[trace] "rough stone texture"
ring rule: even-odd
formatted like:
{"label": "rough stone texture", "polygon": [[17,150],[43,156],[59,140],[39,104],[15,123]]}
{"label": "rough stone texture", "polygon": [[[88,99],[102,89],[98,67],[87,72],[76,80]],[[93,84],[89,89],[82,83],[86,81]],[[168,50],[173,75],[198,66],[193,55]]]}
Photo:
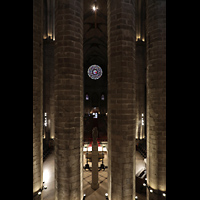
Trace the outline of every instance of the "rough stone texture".
{"label": "rough stone texture", "polygon": [[[157,190],[162,191],[166,191],[166,0],[147,0],[147,182],[150,187]],[[160,196],[153,193],[147,192],[147,200],[155,200],[160,199]]]}
{"label": "rough stone texture", "polygon": [[99,188],[98,177],[98,146],[97,142],[96,144],[94,144],[94,140],[93,139],[92,150],[92,181],[91,188],[95,190]]}
{"label": "rough stone texture", "polygon": [[108,3],[108,67],[108,149],[108,155],[109,159],[108,166],[108,194],[110,200],[131,200],[135,199],[135,125],[135,120],[136,116],[135,109],[135,54],[135,1],[129,1],[109,0]]}
{"label": "rough stone texture", "polygon": [[[138,36],[135,32],[135,1],[125,0],[108,0],[108,61],[108,139],[109,145],[108,150],[109,156],[108,191],[110,200],[133,200],[135,197],[135,156],[135,144],[136,120],[139,120],[143,111],[143,100],[144,68],[140,68],[144,63],[144,47],[138,45],[141,43],[137,41],[135,47],[135,38],[144,40],[145,36],[144,28],[145,18],[143,14],[145,1],[143,0],[137,1],[138,10],[142,10],[138,14],[138,18],[143,17],[138,24]],[[56,195],[55,199],[76,199],[80,200],[82,196],[82,156],[83,124],[83,43],[83,18],[82,13],[83,5],[83,1],[73,0],[56,0],[56,22],[55,77],[55,132],[55,179]],[[165,120],[166,114],[165,110],[166,96],[166,72],[165,53],[166,43],[165,33],[166,29],[165,18],[165,8],[166,4],[164,0],[147,0],[146,46],[147,66],[147,159],[147,182],[159,195],[147,192],[147,199],[155,200],[163,198],[161,192],[166,190],[166,125]],[[42,137],[43,129],[43,83],[42,79],[43,75],[42,57],[43,53],[42,30],[43,25],[42,6],[42,1],[34,0],[33,5],[33,193],[37,192],[42,186],[42,149],[43,141]],[[105,6],[99,0],[99,15],[96,16],[99,22],[105,24],[106,17],[105,15]],[[45,98],[50,100],[48,113],[51,112],[51,106],[54,98],[50,99],[52,94],[44,94]],[[85,14],[85,24],[90,17],[93,23],[93,12]],[[106,64],[106,51],[103,52],[104,57],[100,59]],[[46,86],[52,84],[53,79],[50,74],[50,84],[46,81]],[[106,28],[99,24],[99,28],[105,32]],[[106,47],[105,41],[100,45]],[[107,77],[103,79],[104,74],[100,79],[105,81]],[[95,57],[85,50],[89,56]],[[94,2],[88,1],[88,6]],[[42,195],[36,197],[42,200]],[[90,24],[91,31],[95,32]],[[103,34],[105,40],[107,34]],[[94,37],[98,38],[94,33]],[[102,52],[101,48],[98,52]],[[47,58],[47,62],[51,61]]]}
{"label": "rough stone texture", "polygon": [[80,200],[83,194],[82,189],[82,153],[83,131],[83,0],[56,0],[55,4],[55,80],[54,90],[55,96],[55,200],[61,200],[65,199],[72,200]]}
{"label": "rough stone texture", "polygon": [[[38,192],[37,191],[41,188],[42,188],[43,182],[43,170],[42,172],[43,164],[43,148],[42,150],[43,144],[43,131],[43,78],[43,54],[42,46],[43,48],[42,35],[42,28],[43,24],[41,18],[42,20],[42,1],[38,0],[34,0],[33,3],[33,194]],[[40,196],[36,195],[35,199],[42,199],[42,195]]]}

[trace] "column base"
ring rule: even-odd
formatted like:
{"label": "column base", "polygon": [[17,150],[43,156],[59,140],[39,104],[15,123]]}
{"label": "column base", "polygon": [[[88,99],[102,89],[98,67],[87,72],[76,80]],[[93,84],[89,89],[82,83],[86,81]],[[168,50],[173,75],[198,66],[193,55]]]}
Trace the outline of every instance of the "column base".
{"label": "column base", "polygon": [[[160,190],[155,190],[151,189],[153,190],[147,188],[146,193],[147,191],[146,195],[147,193],[147,200],[166,200],[166,192],[158,191]],[[164,196],[163,194],[164,192]]]}
{"label": "column base", "polygon": [[33,200],[43,200],[43,195],[42,190],[40,195],[38,195],[38,193],[40,191],[38,191],[34,193],[33,194]]}
{"label": "column base", "polygon": [[95,190],[99,188],[99,183],[95,184],[92,184],[91,187],[94,191]]}

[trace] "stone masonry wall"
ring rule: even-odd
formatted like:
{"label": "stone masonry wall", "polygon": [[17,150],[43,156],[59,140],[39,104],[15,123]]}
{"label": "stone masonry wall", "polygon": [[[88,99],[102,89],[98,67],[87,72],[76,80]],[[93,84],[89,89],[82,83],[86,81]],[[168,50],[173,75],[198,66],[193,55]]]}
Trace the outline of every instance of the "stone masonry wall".
{"label": "stone masonry wall", "polygon": [[161,200],[163,197],[161,192],[166,191],[166,0],[147,0],[147,184],[155,191],[151,194],[147,188],[147,200]]}
{"label": "stone masonry wall", "polygon": [[136,116],[135,109],[135,67],[135,1],[108,0],[107,4],[108,8],[108,75],[108,149],[108,171],[108,194],[110,200],[131,200],[135,199],[135,125],[135,120]]}
{"label": "stone masonry wall", "polygon": [[34,0],[33,3],[33,195],[33,199],[42,199],[42,195],[40,196],[37,195],[38,190],[42,188],[43,182],[43,151],[42,147],[43,143],[43,107],[43,51],[42,30],[43,24],[41,18],[42,20],[42,10],[43,8],[42,1],[38,0]]}
{"label": "stone masonry wall", "polygon": [[55,3],[55,78],[54,92],[55,96],[55,200],[61,200],[65,199],[72,200],[79,200],[83,197],[82,184],[82,159],[83,125],[83,50],[83,0],[56,0]]}

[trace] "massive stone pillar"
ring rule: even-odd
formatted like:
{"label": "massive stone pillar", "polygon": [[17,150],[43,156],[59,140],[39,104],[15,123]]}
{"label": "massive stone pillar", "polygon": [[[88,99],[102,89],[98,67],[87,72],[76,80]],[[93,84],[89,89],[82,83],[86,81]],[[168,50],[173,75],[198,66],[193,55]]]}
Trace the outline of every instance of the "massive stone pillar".
{"label": "massive stone pillar", "polygon": [[95,127],[94,129],[93,127],[92,133],[93,137],[92,152],[92,183],[91,188],[95,190],[99,188],[98,177],[98,145],[97,141],[98,133],[97,127]]}
{"label": "massive stone pillar", "polygon": [[147,0],[147,183],[149,187],[147,190],[147,200],[160,200],[163,198],[165,198],[162,193],[166,191],[166,0]]}
{"label": "massive stone pillar", "polygon": [[43,199],[42,196],[42,192],[40,196],[38,195],[38,191],[42,188],[43,184],[43,46],[42,29],[43,25],[42,20],[42,13],[43,8],[42,7],[42,2],[44,1],[38,0],[34,0],[33,3],[33,195],[33,199]]}
{"label": "massive stone pillar", "polygon": [[108,194],[110,200],[131,200],[135,199],[135,125],[136,127],[135,120],[136,116],[135,109],[135,38],[135,1],[108,0],[108,158],[109,162],[108,165],[109,169],[108,176]]}
{"label": "massive stone pillar", "polygon": [[54,88],[55,100],[55,200],[61,200],[65,199],[72,200],[80,200],[82,197],[82,153],[83,131],[83,0],[56,0],[55,3],[55,74],[55,84]]}

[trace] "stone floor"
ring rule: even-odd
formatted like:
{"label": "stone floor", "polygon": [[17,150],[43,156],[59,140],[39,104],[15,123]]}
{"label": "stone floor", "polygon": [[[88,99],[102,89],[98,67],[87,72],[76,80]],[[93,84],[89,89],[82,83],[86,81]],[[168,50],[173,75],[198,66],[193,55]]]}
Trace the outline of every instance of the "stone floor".
{"label": "stone floor", "polygon": [[[93,190],[91,187],[92,179],[92,172],[90,171],[85,171],[84,169],[83,178],[83,188],[84,192],[86,195],[86,200],[100,200],[105,199],[105,193],[107,193],[107,170],[106,168],[104,172],[104,170],[99,171],[98,175],[99,179],[99,188],[97,190]],[[106,154],[105,152],[104,157],[104,165],[107,166],[108,166],[107,152]],[[85,155],[84,153],[84,157],[83,164],[85,165],[86,162]],[[102,162],[98,162],[99,166],[100,168],[101,163]],[[92,163],[89,163],[90,166],[92,166]]]}
{"label": "stone floor", "polygon": [[45,181],[45,184],[43,185],[47,185],[47,189],[45,190],[43,190],[43,200],[55,200],[54,196],[55,192],[54,187],[54,152],[52,152],[46,159],[43,164],[43,181]]}
{"label": "stone floor", "polygon": [[[85,171],[83,168],[83,188],[84,192],[86,195],[86,200],[101,200],[105,199],[105,193],[107,193],[107,168],[104,172],[102,169],[99,173],[99,187],[96,191],[91,188],[92,176],[92,172],[90,171]],[[54,200],[54,152],[52,152],[43,163],[43,180],[45,181],[45,185],[47,185],[47,189],[43,191],[43,199],[46,200]],[[136,174],[140,169],[145,167],[145,164],[143,158],[140,154],[140,153],[136,151]],[[105,153],[104,158],[104,165],[107,166],[108,164],[107,153]],[[139,194],[137,194],[138,198],[138,200],[144,200],[147,198],[143,195]],[[84,155],[83,163],[85,166],[86,161],[85,156],[85,152]],[[89,161],[89,165],[92,166],[90,162]],[[99,162],[99,167],[101,164],[101,162]]]}

